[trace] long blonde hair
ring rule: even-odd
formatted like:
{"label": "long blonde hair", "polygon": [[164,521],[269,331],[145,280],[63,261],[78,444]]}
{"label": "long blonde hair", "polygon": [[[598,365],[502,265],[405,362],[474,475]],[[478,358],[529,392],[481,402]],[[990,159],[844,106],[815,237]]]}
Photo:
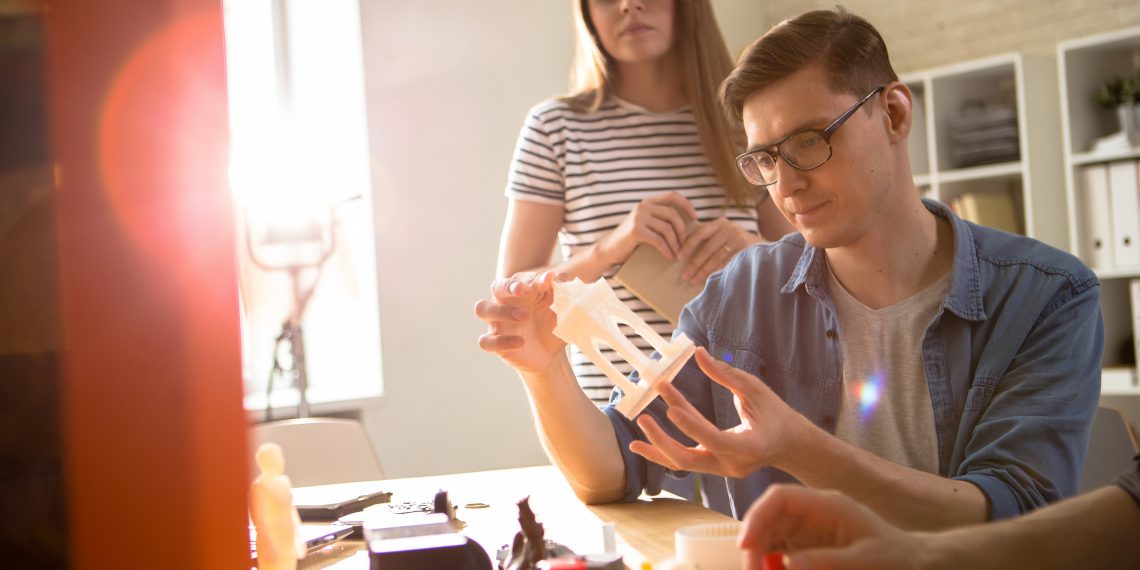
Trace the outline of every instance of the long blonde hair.
{"label": "long blonde hair", "polygon": [[[720,83],[732,72],[734,66],[729,51],[718,26],[709,0],[676,0],[674,46],[681,53],[685,93],[692,109],[702,147],[719,182],[726,191],[730,203],[736,206],[751,206],[754,193],[735,167],[735,157],[744,147],[745,138],[741,127],[729,123],[721,109],[717,94]],[[571,93],[561,99],[580,112],[596,112],[612,91],[611,77],[616,70],[615,63],[600,43],[585,0],[573,0],[576,34],[575,50],[571,71]]]}

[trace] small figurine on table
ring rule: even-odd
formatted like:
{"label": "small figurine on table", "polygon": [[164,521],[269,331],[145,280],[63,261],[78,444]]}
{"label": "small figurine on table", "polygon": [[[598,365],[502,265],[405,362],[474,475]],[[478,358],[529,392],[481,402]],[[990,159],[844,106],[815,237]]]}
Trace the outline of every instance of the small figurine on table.
{"label": "small figurine on table", "polygon": [[506,570],[533,570],[539,561],[546,559],[547,555],[544,540],[544,528],[536,519],[529,506],[529,496],[518,501],[520,530],[515,536],[506,565]]}
{"label": "small figurine on table", "polygon": [[291,482],[284,472],[284,457],[281,449],[277,444],[265,443],[259,447],[255,457],[260,473],[251,485],[250,496],[251,517],[256,530],[256,541],[258,565],[260,570],[296,570],[298,559],[304,557],[305,549],[297,531],[301,521],[293,504]]}

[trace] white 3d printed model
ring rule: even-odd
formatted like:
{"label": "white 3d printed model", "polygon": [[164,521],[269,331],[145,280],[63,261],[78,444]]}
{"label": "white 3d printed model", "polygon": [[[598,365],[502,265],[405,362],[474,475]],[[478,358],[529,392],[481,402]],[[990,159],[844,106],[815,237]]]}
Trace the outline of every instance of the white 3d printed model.
{"label": "white 3d printed model", "polygon": [[[658,395],[657,386],[663,382],[670,382],[695,351],[694,343],[682,333],[678,333],[673,341],[667,342],[644,321],[620,301],[603,278],[587,285],[578,279],[554,283],[554,296],[552,309],[559,319],[553,333],[563,340],[576,346],[625,393],[615,408],[628,418],[633,419]],[[637,370],[641,381],[637,384],[631,382],[599,352],[601,344],[607,345],[618,353]],[[646,340],[662,357],[658,360],[653,360],[634,345],[619,328],[619,323],[627,325]]]}

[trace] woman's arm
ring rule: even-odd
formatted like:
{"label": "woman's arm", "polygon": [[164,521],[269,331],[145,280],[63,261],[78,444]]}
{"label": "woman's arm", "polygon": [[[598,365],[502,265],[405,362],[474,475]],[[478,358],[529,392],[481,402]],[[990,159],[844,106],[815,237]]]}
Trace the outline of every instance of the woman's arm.
{"label": "woman's arm", "polygon": [[1140,563],[1140,509],[1121,488],[1113,485],[1043,508],[1022,517],[935,533],[907,533],[895,528],[868,509],[838,492],[779,485],[771,487],[751,506],[742,526],[740,544],[743,549],[747,568],[761,568],[764,554],[782,550],[786,551],[785,566],[790,570],[911,568],[929,570],[1033,568],[1038,570],[1080,568],[1136,568]]}

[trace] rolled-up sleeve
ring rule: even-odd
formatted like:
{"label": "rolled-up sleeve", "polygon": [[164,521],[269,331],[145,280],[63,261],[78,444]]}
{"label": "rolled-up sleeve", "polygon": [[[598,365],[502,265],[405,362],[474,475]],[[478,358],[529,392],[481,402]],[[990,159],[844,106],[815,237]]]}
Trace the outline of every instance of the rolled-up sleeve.
{"label": "rolled-up sleeve", "polygon": [[[666,475],[684,476],[688,473],[671,471],[629,450],[630,444],[635,440],[646,440],[645,435],[633,420],[628,419],[615,407],[622,397],[621,389],[615,388],[609,404],[603,408],[613,427],[622,456],[626,475],[624,501],[634,501],[644,492],[654,496],[661,491],[663,479]],[[690,359],[677,374],[672,383],[705,417],[713,421],[713,403],[711,393],[711,381],[697,366],[694,359]],[[687,305],[682,312],[678,330],[682,331],[698,346],[707,346],[707,338],[698,316],[711,299],[719,294],[718,285],[720,274],[714,274],[702,294]],[[666,416],[667,405],[660,397],[649,404],[642,413],[650,416],[671,436],[685,446],[694,446],[695,442],[678,429]],[[635,371],[630,377],[631,381],[639,382]],[[659,358],[659,354],[654,353],[653,358]]]}
{"label": "rolled-up sleeve", "polygon": [[1025,338],[1005,372],[996,378],[988,378],[983,374],[976,379],[967,398],[965,415],[977,414],[979,420],[970,428],[964,459],[953,478],[970,482],[978,486],[988,498],[990,519],[1012,517],[1076,493],[1099,397],[1100,365],[1103,348],[1103,322],[1099,305],[1099,285],[1094,278],[1074,286],[1058,298]]}

